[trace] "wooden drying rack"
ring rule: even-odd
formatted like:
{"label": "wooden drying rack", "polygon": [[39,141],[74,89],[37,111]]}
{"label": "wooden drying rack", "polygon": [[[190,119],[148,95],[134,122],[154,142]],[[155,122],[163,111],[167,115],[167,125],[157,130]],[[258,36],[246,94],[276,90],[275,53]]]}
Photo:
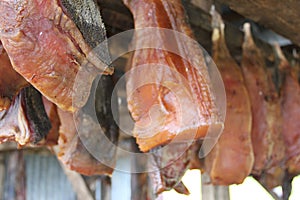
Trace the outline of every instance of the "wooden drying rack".
{"label": "wooden drying rack", "polygon": [[[287,2],[280,2],[273,0],[269,1],[270,5],[263,0],[245,1],[240,2],[232,0],[222,0],[218,1],[206,0],[183,0],[190,22],[199,43],[209,52],[211,45],[211,28],[210,24],[211,18],[209,14],[210,6],[214,3],[219,10],[222,6],[222,3],[227,3],[242,14],[252,19],[259,21],[262,25],[266,25],[292,40],[294,44],[300,45],[300,40],[299,36],[300,29],[299,6],[289,6]],[[24,194],[14,192],[23,190],[22,174],[24,177],[24,167],[23,154],[33,154],[31,153],[46,155],[50,156],[49,151],[43,148],[35,150],[27,149],[16,151],[16,145],[9,143],[0,145],[0,194],[4,194],[8,198],[16,198],[18,194],[20,199],[24,199]],[[133,28],[133,22],[130,14],[120,0],[97,0],[101,7],[101,12],[103,20],[106,26],[108,37],[120,32]],[[86,181],[82,176],[63,167],[64,172],[68,178],[79,200],[82,199],[87,200],[92,199],[111,200],[111,181],[109,177],[95,177],[92,191],[101,191],[97,198],[92,194],[91,190]],[[224,16],[226,27],[225,33],[230,52],[239,63],[241,56],[241,46],[243,39],[243,35],[242,31],[230,22],[237,21],[242,17],[238,14],[234,13]],[[228,187],[222,186],[214,186],[206,184],[202,184],[202,192],[203,190],[202,199],[207,200],[229,200],[229,191]],[[273,52],[271,46],[258,38],[257,41],[258,45],[264,49],[265,57],[272,59]],[[272,16],[265,16],[271,13],[261,11],[269,6],[275,10],[290,7],[289,14],[287,17],[284,12],[280,15],[274,12]],[[299,50],[299,46],[291,45],[284,50],[288,58],[293,58],[291,47]],[[126,60],[125,56],[116,70],[120,72],[124,71],[123,64]],[[12,186],[5,184],[6,179],[4,174],[9,175]],[[202,183],[210,181],[205,173],[202,177]],[[287,24],[283,21],[278,20],[279,17],[283,17],[293,24]],[[288,1],[292,5],[300,5],[296,0]],[[280,200],[273,192],[269,191],[275,200]],[[262,2],[264,2],[263,7],[256,7]],[[65,0],[71,3],[77,0]],[[84,3],[92,0],[80,0]],[[271,22],[276,21],[276,23]]]}

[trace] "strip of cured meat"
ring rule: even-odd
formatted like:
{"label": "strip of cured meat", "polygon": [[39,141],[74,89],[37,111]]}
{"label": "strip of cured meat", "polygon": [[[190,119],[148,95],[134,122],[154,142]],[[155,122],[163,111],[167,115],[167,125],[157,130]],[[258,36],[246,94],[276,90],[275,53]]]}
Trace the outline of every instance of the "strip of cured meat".
{"label": "strip of cured meat", "polygon": [[[92,53],[90,48],[85,42],[80,32],[74,23],[64,12],[57,0],[29,0],[25,1],[21,0],[5,0],[0,2],[0,12],[2,13],[0,19],[0,38],[15,70],[20,74],[46,97],[64,110],[72,111],[76,110],[72,103],[72,98],[75,92],[81,95],[80,100],[75,104],[82,107],[88,98],[88,92],[92,83],[95,74],[102,72],[109,73],[113,73],[110,68],[105,68],[106,65]],[[83,72],[83,78],[78,79],[79,83],[74,86],[74,82],[79,70]]]}
{"label": "strip of cured meat", "polygon": [[262,54],[256,46],[251,35],[250,24],[246,23],[244,26],[245,36],[245,40],[243,44],[243,48],[242,69],[244,78],[250,98],[251,103],[252,117],[253,115],[251,137],[255,159],[252,173],[255,176],[260,176],[264,170],[265,171],[281,163],[284,156],[281,152],[284,152],[284,145],[280,144],[281,137],[282,125],[278,95],[269,73],[268,74]]}
{"label": "strip of cured meat", "polygon": [[[155,150],[151,157],[150,172],[148,173],[131,173],[131,199],[133,200],[140,199],[142,195],[144,199],[155,199],[155,196],[159,195],[161,192],[173,189],[181,194],[189,195],[189,191],[181,181],[180,181],[182,176],[185,172],[189,162],[189,160],[185,157],[191,154],[190,153],[179,155],[186,150],[174,146],[174,148],[161,152]],[[137,158],[133,158],[131,163],[132,165],[132,169],[139,170],[143,168],[145,164],[145,160]],[[133,139],[131,142],[133,152],[141,153],[137,145]],[[184,159],[186,161],[186,165],[179,165],[180,159]],[[159,169],[165,167],[158,162],[173,166],[166,166],[166,169]]]}
{"label": "strip of cured meat", "polygon": [[[59,148],[57,154],[58,158],[69,168],[85,175],[111,175],[116,162],[116,150],[115,145],[117,145],[118,139],[118,129],[113,118],[111,111],[111,93],[113,87],[111,77],[106,76],[102,76],[99,81],[95,91],[89,97],[87,105],[80,110],[80,114],[74,114],[58,109],[58,114],[60,119],[61,125],[59,129],[59,139],[58,143]],[[92,105],[95,110],[97,119],[94,119],[89,115],[91,111],[88,105]]]}
{"label": "strip of cured meat", "polygon": [[292,73],[292,69],[289,63],[284,56],[279,46],[277,44],[275,47],[277,55],[280,60],[279,68],[281,73],[282,78],[281,95],[282,100],[281,104],[282,108],[283,124],[283,133],[286,149],[286,165],[288,173],[292,175],[298,175],[300,172],[300,122],[299,124],[300,118],[300,87],[298,82],[298,78]]}
{"label": "strip of cured meat", "polygon": [[200,150],[202,145],[202,141],[200,140],[196,141],[195,142],[190,148],[191,148],[191,152],[190,165],[189,169],[197,169],[201,171],[202,173],[204,170],[204,158],[200,159],[199,155],[201,154]]}
{"label": "strip of cured meat", "polygon": [[[153,46],[153,43],[159,44],[159,48],[144,49],[135,51],[128,70],[127,89],[127,95],[128,107],[134,121],[135,125],[133,133],[142,152],[146,152],[155,147],[166,144],[171,141],[176,137],[180,140],[191,139],[196,139],[205,137],[209,126],[213,124],[218,124],[218,114],[214,99],[214,95],[211,90],[210,85],[210,80],[202,51],[196,43],[192,44],[180,39],[174,32],[169,34],[165,32],[156,31],[155,33],[144,32],[138,30],[150,30],[142,28],[152,27],[168,29],[182,33],[189,37],[193,38],[193,33],[186,21],[185,15],[181,1],[177,0],[172,1],[162,0],[124,0],[124,2],[133,13],[136,31],[133,40],[132,47],[137,48]],[[171,44],[172,50],[180,52],[180,56],[160,48]]]}
{"label": "strip of cured meat", "polygon": [[46,135],[45,142],[41,144],[50,146],[57,145],[59,136],[59,134],[60,120],[58,116],[57,106],[53,103],[48,100],[44,97],[43,98],[43,103],[48,117],[51,123],[51,128],[48,134]]}
{"label": "strip of cured meat", "polygon": [[[102,174],[111,175],[116,161],[116,147],[119,135],[118,128],[116,124],[117,116],[113,116],[111,108],[118,108],[116,96],[112,96],[113,86],[113,81],[111,76],[102,76],[93,82],[91,93],[85,106],[73,115],[59,110],[59,114],[61,122],[59,144],[60,149],[57,156],[70,168],[80,173],[87,175],[96,175]],[[106,37],[105,29],[101,19],[100,13],[94,1],[85,1],[84,6],[82,1],[74,1],[62,0],[61,2],[69,13],[83,35],[86,41],[92,48],[96,48],[101,43],[102,49],[95,49],[101,51],[100,53],[106,64],[110,64],[110,58],[105,41]],[[82,80],[86,82],[86,77],[82,76]],[[90,117],[95,112],[96,116]],[[78,87],[83,87],[79,83]],[[85,13],[84,17],[81,13]]]}
{"label": "strip of cured meat", "polygon": [[51,128],[51,125],[43,106],[41,95],[37,90],[30,86],[23,89],[21,91],[13,100],[10,107],[6,110],[0,111],[0,142],[12,141],[16,141],[19,145],[34,144],[45,138],[45,137]]}
{"label": "strip of cured meat", "polygon": [[29,83],[20,75],[14,70],[11,64],[8,56],[1,43],[0,41],[0,111],[6,109],[8,109],[13,99],[22,88],[29,85]]}
{"label": "strip of cured meat", "polygon": [[[273,147],[269,163],[259,176],[254,176],[261,184],[269,190],[281,185],[283,181],[286,169],[285,164],[285,145],[283,135],[282,136],[283,126],[282,115],[281,102],[278,94],[276,94],[270,102],[270,113],[268,114],[268,118],[273,125],[275,129],[271,130],[271,138]],[[269,81],[269,85],[272,89],[272,90],[275,95],[275,86],[274,82]],[[267,75],[270,80],[272,76],[271,70],[267,70]]]}
{"label": "strip of cured meat", "polygon": [[152,154],[152,158],[150,161],[150,168],[152,172],[149,172],[150,179],[153,186],[154,193],[157,195],[163,192],[163,191],[167,191],[173,189],[173,188],[180,193],[189,194],[189,192],[181,181],[181,179],[185,173],[189,169],[190,159],[192,154],[188,144],[180,143],[176,144],[169,144],[165,149],[164,147],[160,148],[156,148],[150,151]]}
{"label": "strip of cured meat", "polygon": [[[90,154],[82,143],[80,138],[77,132],[74,120],[72,113],[66,112],[58,109],[58,113],[61,123],[59,131],[60,134],[58,143],[59,148],[57,154],[58,158],[70,169],[82,174],[87,175],[101,175],[106,174],[110,175],[112,173],[113,169],[105,165],[104,165]],[[89,131],[93,128],[91,127],[86,131]]]}
{"label": "strip of cured meat", "polygon": [[252,119],[250,101],[249,95],[246,88],[241,70],[234,60],[231,56],[225,42],[224,29],[224,24],[219,14],[214,10],[212,10],[213,26],[213,33],[212,37],[213,47],[212,51],[213,59],[221,74],[224,82],[226,94],[227,102],[226,117],[223,132],[215,146],[205,159],[205,168],[209,174],[212,183],[218,185],[222,185],[239,184],[243,182],[245,178],[249,175],[252,169],[254,158],[251,140],[251,131]]}

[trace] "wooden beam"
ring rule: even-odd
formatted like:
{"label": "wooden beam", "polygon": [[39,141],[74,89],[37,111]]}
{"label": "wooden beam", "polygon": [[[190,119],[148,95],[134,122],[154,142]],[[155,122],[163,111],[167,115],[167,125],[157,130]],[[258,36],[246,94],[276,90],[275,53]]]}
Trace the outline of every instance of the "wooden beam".
{"label": "wooden beam", "polygon": [[229,5],[229,7],[244,16],[268,28],[273,30],[281,35],[282,35],[289,39],[294,43],[300,46],[300,25],[299,27],[300,21],[300,11],[299,13],[300,5],[300,1],[298,0],[281,1],[275,0],[240,0],[239,1],[235,0],[219,0],[223,3]]}
{"label": "wooden beam", "polygon": [[[185,8],[188,18],[190,24],[193,30],[197,40],[204,48],[210,54],[212,44],[211,39],[211,34],[212,30],[211,25],[211,17],[208,10],[211,4],[211,0],[183,0],[183,4]],[[133,21],[131,13],[121,1],[113,0],[97,0],[103,15],[103,20],[107,28],[108,36],[112,36],[113,35],[133,28]],[[237,27],[228,22],[225,21],[226,26],[225,29],[225,34],[227,45],[232,55],[238,62],[241,60],[242,50],[241,48],[243,41],[244,36],[242,31]],[[264,49],[265,56],[268,57],[274,53],[270,45],[260,40],[256,40],[259,47]],[[220,7],[219,2],[216,7]]]}

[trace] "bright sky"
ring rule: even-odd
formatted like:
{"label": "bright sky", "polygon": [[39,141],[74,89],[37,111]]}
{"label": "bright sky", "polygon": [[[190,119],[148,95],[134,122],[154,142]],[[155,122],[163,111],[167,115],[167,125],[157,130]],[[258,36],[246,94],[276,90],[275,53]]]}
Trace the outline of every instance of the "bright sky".
{"label": "bright sky", "polygon": [[[230,186],[230,199],[233,200],[254,200],[252,199],[259,200],[274,200],[252,177],[247,177],[243,184]],[[188,170],[183,179],[183,181],[191,193],[189,196],[181,195],[174,191],[164,192],[163,197],[164,200],[201,200],[201,176],[199,170]],[[293,190],[291,195],[290,200],[300,200],[300,175],[299,177],[294,178],[293,185],[294,190]],[[276,191],[281,192],[281,188],[277,188]]]}

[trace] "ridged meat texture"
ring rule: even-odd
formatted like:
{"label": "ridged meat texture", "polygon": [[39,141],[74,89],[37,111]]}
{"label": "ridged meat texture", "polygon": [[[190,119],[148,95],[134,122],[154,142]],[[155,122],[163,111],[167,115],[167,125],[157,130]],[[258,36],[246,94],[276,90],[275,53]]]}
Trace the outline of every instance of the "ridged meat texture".
{"label": "ridged meat texture", "polygon": [[[224,24],[220,20],[219,27],[214,27],[212,36],[213,44],[213,59],[219,70],[223,79],[225,87],[227,102],[226,116],[224,126],[224,130],[215,146],[205,159],[205,168],[208,172],[212,183],[218,185],[222,185],[239,184],[243,182],[246,177],[250,174],[253,166],[254,158],[251,140],[251,132],[252,118],[249,93],[246,88],[241,70],[239,67],[230,55],[225,42],[224,29]],[[216,12],[215,15],[219,15]]]}
{"label": "ridged meat texture", "polygon": [[256,46],[251,35],[250,25],[247,22],[244,26],[245,34],[245,40],[243,46],[242,71],[250,98],[252,114],[253,117],[252,124],[251,140],[253,145],[254,157],[255,158],[252,173],[255,176],[260,176],[264,172],[282,163],[283,159],[284,145],[282,145],[282,125],[280,105],[279,102],[278,95],[275,89],[274,84],[271,79],[270,75],[267,71],[262,53],[260,51]]}
{"label": "ridged meat texture", "polygon": [[[214,96],[210,88],[210,80],[207,70],[202,51],[197,44],[190,45],[190,43],[181,40],[176,36],[160,32],[152,33],[146,31],[135,32],[132,46],[138,48],[150,46],[155,42],[160,47],[171,45],[174,51],[178,50],[186,59],[174,53],[160,49],[144,49],[135,51],[128,71],[129,75],[127,81],[127,95],[128,107],[135,122],[134,135],[141,151],[145,152],[155,147],[166,144],[172,140],[176,135],[179,140],[203,138],[206,134],[209,126],[215,124],[222,126],[219,122],[219,118],[214,100]],[[192,38],[193,34],[191,29],[186,22],[185,15],[181,1],[177,0],[173,1],[159,0],[143,0],[139,1],[135,0],[124,1],[129,8],[134,16],[135,28],[141,30],[148,27],[164,28],[180,32]]]}
{"label": "ridged meat texture", "polygon": [[[57,0],[4,0],[0,2],[0,38],[4,47],[5,48],[15,70],[20,74],[46,97],[64,110],[72,111],[76,110],[72,104],[72,98],[75,91],[83,97],[77,104],[79,106],[83,106],[89,95],[83,92],[89,91],[93,77],[92,75],[86,72],[85,77],[80,83],[80,87],[74,87],[75,78],[80,68],[85,72],[85,68],[93,69],[99,73],[104,70],[105,65],[92,54],[88,55],[90,53],[90,49],[84,40],[80,32],[72,21],[63,11]],[[97,66],[98,70],[93,66]]]}
{"label": "ridged meat texture", "polygon": [[290,65],[284,56],[279,46],[276,47],[277,54],[280,59],[280,63],[279,68],[281,73],[282,79],[281,96],[282,100],[281,104],[282,108],[283,124],[283,135],[285,143],[286,149],[286,165],[288,173],[292,175],[298,175],[300,172],[300,111],[300,86],[298,82],[298,78],[292,69]]}
{"label": "ridged meat texture", "polygon": [[29,85],[29,83],[19,74],[14,70],[11,64],[8,56],[1,43],[0,41],[0,111],[8,109],[13,99],[18,93],[22,88]]}

